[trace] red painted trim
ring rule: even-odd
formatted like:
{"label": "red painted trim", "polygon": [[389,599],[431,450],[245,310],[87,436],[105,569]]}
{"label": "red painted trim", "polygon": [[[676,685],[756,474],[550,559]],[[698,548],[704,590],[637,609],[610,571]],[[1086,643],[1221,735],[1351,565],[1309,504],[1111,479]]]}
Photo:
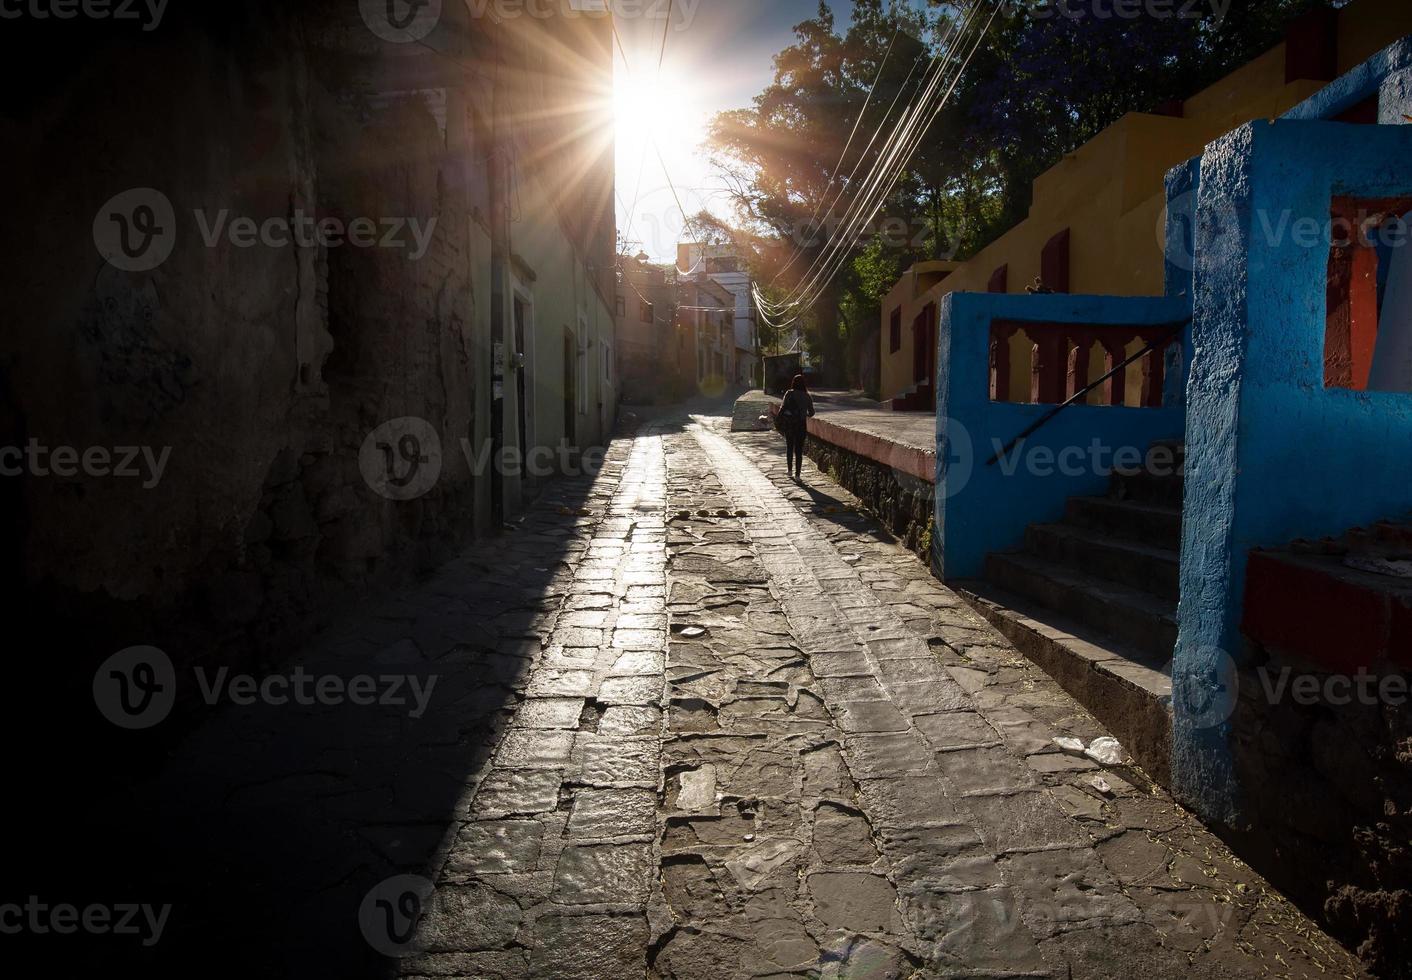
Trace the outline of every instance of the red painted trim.
{"label": "red painted trim", "polygon": [[[1252,640],[1275,652],[1339,671],[1353,671],[1361,667],[1375,667],[1391,658],[1394,595],[1363,586],[1352,578],[1331,573],[1340,566],[1322,567],[1314,562],[1273,553],[1252,551],[1248,565],[1242,629]],[[1402,620],[1404,629],[1412,624]]]}
{"label": "red painted trim", "polygon": [[1376,93],[1342,113],[1334,117],[1334,121],[1353,124],[1374,125],[1378,124],[1379,102],[1379,97]]}

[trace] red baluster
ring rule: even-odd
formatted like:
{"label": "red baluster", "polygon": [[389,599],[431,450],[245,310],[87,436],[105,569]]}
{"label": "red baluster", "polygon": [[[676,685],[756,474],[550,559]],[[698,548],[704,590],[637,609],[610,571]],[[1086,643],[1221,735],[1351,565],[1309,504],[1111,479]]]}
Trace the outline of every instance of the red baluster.
{"label": "red baluster", "polygon": [[1084,329],[1070,332],[1067,343],[1072,346],[1069,351],[1067,369],[1066,397],[1072,397],[1087,386],[1089,382],[1089,373],[1090,351],[1094,338],[1092,331]]}
{"label": "red baluster", "polygon": [[1011,343],[1017,329],[1014,325],[995,324],[992,328],[990,351],[990,396],[993,401],[1010,401]]}
{"label": "red baluster", "polygon": [[[1161,407],[1163,399],[1164,364],[1165,348],[1157,348],[1147,353],[1142,360],[1142,397],[1141,404],[1147,407]],[[1152,342],[1144,338],[1145,343]]]}
{"label": "red baluster", "polygon": [[1033,349],[1031,397],[1035,403],[1055,403],[1063,401],[1066,361],[1064,357],[1065,340],[1062,331],[1052,328],[1036,330],[1039,335]]}
{"label": "red baluster", "polygon": [[[1111,406],[1121,406],[1125,404],[1126,388],[1126,368],[1109,376],[1102,389],[1104,403]],[[1126,358],[1125,347],[1120,339],[1110,334],[1100,341],[1104,350],[1104,372],[1110,372]]]}

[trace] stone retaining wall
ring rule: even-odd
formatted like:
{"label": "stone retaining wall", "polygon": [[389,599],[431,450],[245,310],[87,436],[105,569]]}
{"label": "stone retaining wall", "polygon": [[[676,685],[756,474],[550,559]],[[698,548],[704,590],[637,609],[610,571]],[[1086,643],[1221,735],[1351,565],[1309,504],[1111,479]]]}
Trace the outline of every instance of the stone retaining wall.
{"label": "stone retaining wall", "polygon": [[931,524],[933,515],[934,485],[892,467],[825,441],[811,433],[806,442],[806,453],[819,467],[838,483],[860,498],[885,526],[924,562],[929,561]]}
{"label": "stone retaining wall", "polygon": [[1240,669],[1237,700],[1229,724],[1233,762],[1242,790],[1238,833],[1245,858],[1326,925],[1332,934],[1350,947],[1380,976],[1407,977],[1412,943],[1406,924],[1412,914],[1412,826],[1412,781],[1409,776],[1412,730],[1407,707],[1405,674],[1394,677],[1393,697],[1359,695],[1355,677],[1308,671],[1265,650],[1266,663]]}

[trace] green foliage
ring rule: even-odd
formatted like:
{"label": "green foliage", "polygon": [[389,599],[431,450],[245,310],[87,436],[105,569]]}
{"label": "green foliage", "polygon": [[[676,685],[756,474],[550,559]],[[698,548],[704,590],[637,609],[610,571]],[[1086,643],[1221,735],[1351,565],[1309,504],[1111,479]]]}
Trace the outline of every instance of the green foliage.
{"label": "green foliage", "polygon": [[[1073,18],[1036,14],[1042,0],[1006,4],[952,99],[931,130],[874,225],[850,247],[850,259],[815,303],[808,318],[809,344],[839,381],[844,361],[876,323],[880,301],[901,271],[920,259],[967,258],[1026,216],[1033,179],[1126,112],[1151,110],[1166,101],[1186,98],[1279,41],[1287,19],[1326,0],[1232,0],[1222,20],[1211,5],[1197,5],[1198,18]],[[828,221],[818,230],[818,217],[841,218],[862,176],[871,171],[877,149],[859,161],[887,106],[908,104],[942,27],[982,0],[950,0],[922,13],[904,3],[854,0],[851,26],[841,34],[827,5],[795,28],[796,41],[776,56],[774,81],[746,108],[720,113],[709,132],[714,161],[731,182],[737,218],[753,239],[749,253],[755,277],[784,295],[814,263],[828,239]],[[840,156],[861,113],[858,137],[839,167]],[[876,77],[878,89],[865,115],[861,112]]]}

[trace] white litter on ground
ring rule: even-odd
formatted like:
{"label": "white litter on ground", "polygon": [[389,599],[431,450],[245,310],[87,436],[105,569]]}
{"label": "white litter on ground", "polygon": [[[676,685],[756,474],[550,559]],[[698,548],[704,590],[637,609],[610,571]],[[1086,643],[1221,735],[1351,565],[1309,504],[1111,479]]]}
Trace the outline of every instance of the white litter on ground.
{"label": "white litter on ground", "polygon": [[1122,763],[1126,756],[1120,743],[1115,739],[1109,736],[1104,736],[1094,740],[1083,753],[1103,765],[1116,765]]}
{"label": "white litter on ground", "polygon": [[1074,755],[1083,755],[1085,751],[1085,747],[1082,740],[1071,736],[1059,736],[1052,739],[1053,743],[1057,745],[1063,752]]}

